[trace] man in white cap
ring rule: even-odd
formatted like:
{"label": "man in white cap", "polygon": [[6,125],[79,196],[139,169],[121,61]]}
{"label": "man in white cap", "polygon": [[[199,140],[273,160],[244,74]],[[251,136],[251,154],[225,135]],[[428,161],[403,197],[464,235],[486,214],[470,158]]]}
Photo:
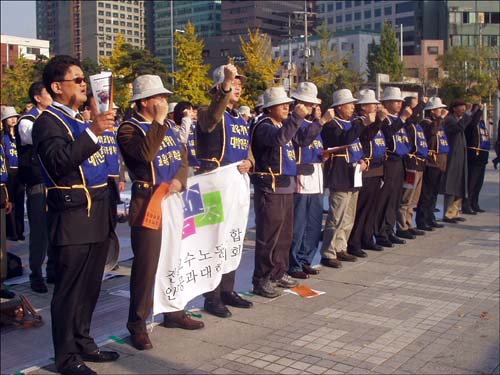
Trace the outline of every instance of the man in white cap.
{"label": "man in white cap", "polygon": [[384,249],[373,241],[373,229],[375,217],[375,205],[383,174],[383,162],[385,158],[386,149],[385,138],[381,130],[382,125],[388,112],[383,108],[378,109],[380,103],[375,97],[375,91],[368,89],[364,89],[359,92],[356,107],[356,118],[352,122],[362,122],[373,113],[378,112],[374,123],[364,129],[360,136],[360,140],[363,150],[363,160],[367,163],[367,168],[363,174],[362,179],[362,186],[359,193],[356,210],[355,220],[351,234],[348,240],[348,253],[359,257],[363,257],[367,254],[361,249],[380,251]]}
{"label": "man in white cap", "polygon": [[52,331],[57,371],[63,374],[96,375],[83,361],[100,362],[116,361],[119,357],[118,352],[100,350],[90,335],[91,319],[99,294],[108,250],[111,231],[109,216],[109,193],[107,185],[108,171],[106,163],[99,150],[98,136],[114,125],[114,111],[106,111],[98,115],[92,123],[85,122],[78,111],[87,99],[86,79],[78,60],[69,56],[60,55],[52,58],[46,65],[43,72],[43,83],[54,101],[37,118],[33,124],[32,139],[40,163],[47,188],[47,223],[49,230],[49,240],[55,257],[55,285],[51,305]]}
{"label": "man in white cap", "polygon": [[[294,206],[293,237],[291,247],[288,274],[294,278],[305,279],[310,275],[319,273],[318,269],[311,267],[312,262],[317,250],[321,237],[323,209],[323,181],[322,158],[323,145],[321,135],[322,125],[334,118],[334,109],[329,109],[325,115],[324,122],[320,123],[321,115],[321,100],[317,96],[317,86],[311,82],[301,82],[291,96],[297,103],[305,106],[308,112],[301,125],[301,130],[307,130],[309,139],[305,139],[301,146],[294,141],[294,148],[297,161],[297,189],[294,195]],[[310,138],[311,142],[307,143]]]}
{"label": "man in white cap", "polygon": [[[248,173],[252,167],[252,163],[249,159],[249,132],[248,125],[236,109],[242,90],[247,78],[237,72],[236,66],[229,64],[217,67],[213,72],[214,84],[211,89],[212,101],[208,108],[200,108],[198,112],[198,121],[196,127],[196,154],[201,166],[196,173],[201,173],[213,170],[221,166],[239,162],[238,169],[241,174]],[[223,275],[220,284],[212,291],[204,294],[205,298],[204,309],[209,313],[219,317],[226,318],[232,315],[226,305],[241,308],[249,308],[253,306],[252,302],[242,298],[234,289],[235,279],[235,270]]]}
{"label": "man in white cap", "polygon": [[363,152],[359,137],[366,127],[373,123],[375,115],[374,113],[364,121],[355,123],[351,122],[357,100],[348,89],[340,89],[333,93],[333,107],[335,111],[335,119],[324,126],[321,134],[325,148],[349,146],[336,153],[332,153],[325,166],[326,181],[325,185],[330,190],[328,215],[326,220],[321,251],[321,262],[324,266],[338,268],[342,266],[342,261],[356,261],[356,257],[347,253],[347,244],[354,222],[359,188],[354,186],[354,176],[357,165],[363,170],[367,167],[363,159]]}
{"label": "man in white cap", "polygon": [[[144,219],[153,194],[163,182],[169,184],[168,194],[179,192],[186,187],[188,170],[186,148],[182,146],[173,130],[165,121],[168,111],[167,96],[173,94],[164,87],[160,77],[155,75],[142,75],[135,79],[133,85],[133,95],[130,101],[136,103],[136,112],[119,126],[117,137],[121,153],[133,182],[129,214],[129,223],[131,227],[131,241],[134,258],[132,265],[130,285],[130,306],[127,327],[131,334],[131,340],[134,347],[139,350],[147,350],[153,347],[147,332],[146,321],[151,312],[153,287],[159,259],[162,236],[161,224],[158,229],[150,229],[144,225]],[[203,323],[189,318],[182,310],[177,312],[165,313],[163,325],[167,327],[177,327],[189,330],[203,328]],[[168,164],[162,161],[169,160]]]}
{"label": "man in white cap", "polygon": [[443,224],[437,223],[434,213],[441,179],[446,169],[449,146],[448,141],[443,129],[444,119],[448,112],[445,105],[441,101],[440,97],[431,97],[428,101],[425,107],[425,117],[420,124],[422,128],[429,148],[429,152],[423,176],[421,194],[418,202],[415,221],[418,229],[426,231],[431,231],[435,228],[442,228]]}
{"label": "man in white cap", "polygon": [[408,154],[409,150],[408,138],[404,129],[404,125],[406,121],[413,113],[410,107],[406,107],[401,111],[403,100],[400,89],[396,87],[386,87],[383,92],[381,100],[382,104],[389,113],[387,118],[382,127],[382,131],[385,137],[387,149],[387,158],[384,162],[384,183],[379,193],[377,198],[375,226],[375,233],[376,243],[381,246],[388,247],[393,247],[393,244],[404,244],[406,241],[399,238],[394,234],[394,227],[396,223],[397,212],[401,199],[404,176],[403,157]]}
{"label": "man in white cap", "polygon": [[295,178],[297,170],[294,147],[291,140],[295,138],[297,144],[302,145],[303,139],[297,139],[297,133],[308,111],[304,104],[296,105],[293,112],[289,118],[289,106],[293,99],[287,97],[284,87],[272,87],[265,90],[263,107],[264,111],[263,117],[252,129],[251,140],[251,149],[255,159],[255,167],[251,179],[254,186],[254,203],[256,227],[255,260],[255,267],[252,280],[254,288],[252,292],[267,298],[275,298],[281,294],[273,285],[272,280],[277,286],[288,288],[298,286],[297,282],[288,276],[290,246],[293,232],[293,194],[296,190],[296,183]]}

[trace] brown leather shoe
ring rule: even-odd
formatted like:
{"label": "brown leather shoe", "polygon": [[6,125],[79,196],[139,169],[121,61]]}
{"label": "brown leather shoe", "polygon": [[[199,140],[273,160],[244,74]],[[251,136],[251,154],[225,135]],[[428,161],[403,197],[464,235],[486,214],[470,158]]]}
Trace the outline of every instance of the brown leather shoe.
{"label": "brown leather shoe", "polygon": [[131,341],[133,346],[138,350],[149,350],[153,348],[153,346],[151,342],[147,333],[139,333],[137,334],[132,334],[131,337]]}
{"label": "brown leather shoe", "polygon": [[184,311],[178,311],[176,312],[164,313],[164,319],[163,326],[167,328],[179,328],[189,330],[195,330],[200,329],[204,327],[204,323],[193,319],[187,315],[186,315]]}
{"label": "brown leather shoe", "polygon": [[355,262],[358,259],[354,256],[349,254],[344,251],[340,251],[338,252],[337,253],[337,259],[341,261]]}
{"label": "brown leather shoe", "polygon": [[340,268],[342,267],[342,263],[341,261],[337,259],[321,258],[321,264],[328,267],[336,268]]}
{"label": "brown leather shoe", "polygon": [[307,264],[303,264],[302,267],[303,271],[308,274],[312,275],[316,275],[320,273],[320,270],[312,267],[311,266]]}
{"label": "brown leather shoe", "polygon": [[293,271],[288,273],[292,278],[301,279],[307,279],[309,278],[309,274],[305,273],[307,272],[299,271]]}

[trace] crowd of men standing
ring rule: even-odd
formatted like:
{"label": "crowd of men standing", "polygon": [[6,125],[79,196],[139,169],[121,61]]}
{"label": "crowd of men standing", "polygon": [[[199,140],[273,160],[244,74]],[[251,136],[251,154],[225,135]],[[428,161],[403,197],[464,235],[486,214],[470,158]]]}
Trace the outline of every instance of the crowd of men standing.
{"label": "crowd of men standing", "polygon": [[[465,220],[461,215],[482,212],[478,199],[484,177],[490,143],[480,104],[468,111],[466,102],[458,99],[446,107],[437,96],[422,104],[416,97],[402,97],[399,87],[386,87],[379,101],[372,90],[362,89],[355,97],[347,87],[332,93],[333,104],[323,112],[315,83],[302,81],[289,97],[283,87],[268,88],[259,98],[255,116],[238,104],[247,79],[231,63],[215,69],[210,104],[196,110],[191,102],[181,102],[169,107],[167,97],[172,94],[157,75],[141,75],[133,82],[132,113],[118,125],[114,109],[98,114],[87,91],[87,81],[79,62],[70,56],[54,56],[45,67],[43,81],[32,84],[29,94],[34,107],[20,117],[12,106],[2,108],[2,137],[0,158],[2,215],[8,214],[10,239],[23,239],[24,192],[26,188],[30,238],[30,282],[34,292],[47,293],[45,281],[55,283],[51,309],[56,368],[63,374],[96,374],[84,362],[117,361],[119,353],[99,350],[90,334],[90,322],[100,290],[109,245],[116,222],[116,190],[121,156],[132,182],[129,219],[133,257],[130,285],[131,299],[127,325],[133,346],[139,350],[152,349],[145,322],[151,313],[153,288],[162,239],[161,227],[154,229],[145,225],[153,195],[167,182],[169,189],[161,192],[164,198],[184,190],[189,175],[211,171],[221,166],[237,163],[240,174],[249,174],[254,190],[256,236],[253,293],[269,298],[280,296],[280,288],[296,287],[299,279],[306,279],[321,272],[312,262],[319,250],[322,266],[336,268],[368,255],[365,250],[381,251],[444,226],[435,217],[437,195],[445,194],[442,222],[453,224]],[[228,307],[251,308],[254,304],[234,291],[235,271],[223,275],[218,287],[205,295],[204,310],[223,319],[232,315]],[[195,330],[205,325],[179,311],[164,314],[163,326]],[[329,192],[327,217],[323,228],[323,198],[325,187]],[[41,268],[48,253],[46,281]],[[93,110],[82,117],[81,112],[85,103]],[[2,284],[2,297],[14,297]],[[3,258],[6,234],[2,231]]]}

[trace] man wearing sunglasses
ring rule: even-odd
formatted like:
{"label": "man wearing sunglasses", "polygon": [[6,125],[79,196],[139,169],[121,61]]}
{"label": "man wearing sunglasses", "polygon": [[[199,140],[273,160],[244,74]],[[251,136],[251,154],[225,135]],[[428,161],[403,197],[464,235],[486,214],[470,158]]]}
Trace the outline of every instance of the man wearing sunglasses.
{"label": "man wearing sunglasses", "polygon": [[91,318],[99,295],[104,267],[106,260],[111,229],[109,211],[109,193],[107,187],[108,172],[104,157],[99,152],[98,136],[114,125],[114,111],[107,111],[97,115],[92,123],[83,120],[77,109],[87,100],[87,86],[79,61],[71,57],[61,55],[51,59],[44,68],[43,82],[54,102],[34,121],[32,137],[47,189],[47,223],[55,260],[55,286],[51,306],[52,328],[56,369],[63,374],[88,375],[97,374],[83,362],[105,362],[117,360],[119,356],[116,352],[100,351],[90,334]]}

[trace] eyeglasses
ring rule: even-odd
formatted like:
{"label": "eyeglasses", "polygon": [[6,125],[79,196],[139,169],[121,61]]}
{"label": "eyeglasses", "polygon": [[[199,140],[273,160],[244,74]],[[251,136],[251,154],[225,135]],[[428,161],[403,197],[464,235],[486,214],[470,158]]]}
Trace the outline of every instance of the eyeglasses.
{"label": "eyeglasses", "polygon": [[66,80],[62,80],[59,82],[73,82],[78,85],[84,82],[86,82],[86,78],[84,77],[77,77],[75,78]]}

